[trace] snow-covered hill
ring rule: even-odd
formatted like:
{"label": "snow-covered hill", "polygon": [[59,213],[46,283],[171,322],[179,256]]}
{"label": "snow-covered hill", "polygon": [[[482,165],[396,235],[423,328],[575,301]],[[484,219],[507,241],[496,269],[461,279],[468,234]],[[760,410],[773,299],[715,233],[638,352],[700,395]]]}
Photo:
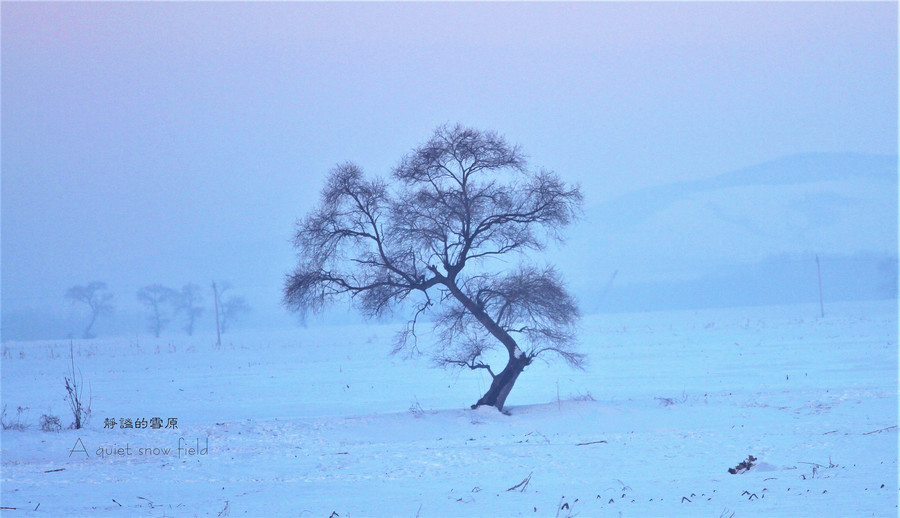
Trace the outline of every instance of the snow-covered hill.
{"label": "snow-covered hill", "polygon": [[[560,254],[567,270],[576,272],[578,281],[590,284],[580,294],[587,308],[605,310],[646,308],[789,303],[816,300],[815,257],[820,256],[827,298],[834,301],[896,297],[898,168],[896,156],[821,153],[796,155],[706,179],[647,188],[587,207],[585,229],[567,245],[581,251],[592,251],[589,263]],[[614,300],[600,301],[603,289],[614,272],[618,272],[611,293],[603,293]],[[764,286],[765,296],[744,297],[745,291],[757,291]],[[657,292],[659,301],[646,295]]]}
{"label": "snow-covered hill", "polygon": [[775,254],[813,252],[824,254],[851,254],[861,252],[884,252],[895,248],[897,233],[897,157],[848,154],[806,154],[793,156],[704,180],[667,185],[641,190],[597,206],[591,216],[598,226],[598,238],[627,234],[651,250],[669,252],[679,258],[697,260],[758,261]]}

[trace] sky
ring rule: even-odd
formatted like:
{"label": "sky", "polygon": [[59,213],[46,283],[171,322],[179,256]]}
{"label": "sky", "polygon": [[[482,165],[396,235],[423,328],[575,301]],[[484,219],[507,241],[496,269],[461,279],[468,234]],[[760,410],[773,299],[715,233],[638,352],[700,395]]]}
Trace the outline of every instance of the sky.
{"label": "sky", "polygon": [[[248,299],[258,323],[285,322],[279,291],[295,260],[290,239],[296,220],[312,208],[329,169],[351,159],[371,174],[384,175],[440,124],[454,122],[498,132],[523,148],[533,166],[551,169],[584,190],[588,219],[571,230],[578,246],[561,265],[579,282],[592,273],[578,266],[599,253],[590,249],[593,208],[640,190],[698,181],[799,153],[897,154],[897,3],[699,2],[695,3],[382,3],[2,2],[2,310],[6,316],[18,311],[73,312],[63,296],[68,287],[96,280],[108,282],[120,312],[139,311],[135,294],[139,287],[156,282],[172,286],[225,280]],[[619,263],[629,261],[622,251],[653,239],[637,235],[616,245]],[[613,265],[586,280],[603,286]],[[881,236],[864,251],[896,246]]]}

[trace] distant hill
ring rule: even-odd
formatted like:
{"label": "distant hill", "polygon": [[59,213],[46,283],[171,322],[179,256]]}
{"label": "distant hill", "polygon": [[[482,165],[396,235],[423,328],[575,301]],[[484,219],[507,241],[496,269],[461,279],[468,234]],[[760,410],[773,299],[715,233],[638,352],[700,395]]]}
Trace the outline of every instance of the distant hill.
{"label": "distant hill", "polygon": [[[877,207],[886,213],[893,208],[893,216],[896,220],[898,165],[898,157],[894,155],[872,155],[853,153],[807,153],[789,156],[757,165],[721,174],[708,179],[662,185],[634,191],[591,208],[591,219],[603,225],[612,226],[636,224],[662,211],[678,202],[701,194],[736,188],[800,186],[826,182],[849,183],[887,188],[884,199],[876,200],[883,203],[893,197],[893,207],[889,204]],[[814,210],[828,207],[809,207]],[[891,184],[895,188],[890,192]]]}
{"label": "distant hill", "polygon": [[898,194],[898,157],[849,153],[812,153],[794,155],[697,181],[681,182],[638,190],[586,208],[587,232],[573,237],[569,244],[593,257],[589,266],[570,261],[585,288],[578,288],[585,309],[613,310],[627,305],[629,310],[773,303],[807,301],[818,296],[816,288],[810,292],[809,267],[815,268],[815,256],[821,256],[823,272],[833,276],[827,296],[835,300],[896,297]]}

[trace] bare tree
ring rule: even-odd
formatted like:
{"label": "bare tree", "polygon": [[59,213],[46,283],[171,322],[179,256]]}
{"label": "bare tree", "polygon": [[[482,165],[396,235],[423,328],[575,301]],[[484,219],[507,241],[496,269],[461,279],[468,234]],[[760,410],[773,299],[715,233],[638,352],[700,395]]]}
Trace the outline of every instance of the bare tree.
{"label": "bare tree", "polygon": [[[366,179],[358,167],[350,162],[337,166],[329,176],[318,207],[299,222],[295,238],[299,265],[287,276],[283,303],[300,313],[319,310],[341,296],[350,296],[365,315],[378,317],[393,308],[404,307],[412,313],[409,322],[397,336],[394,352],[417,347],[416,324],[428,312],[440,337],[434,355],[440,365],[483,369],[493,378],[489,388],[473,407],[487,404],[501,410],[520,373],[540,355],[552,354],[579,368],[586,358],[574,350],[578,309],[555,269],[527,264],[525,253],[543,250],[548,241],[561,240],[560,231],[579,214],[582,198],[579,188],[566,185],[554,172],[528,169],[523,153],[496,134],[458,126],[440,126],[429,141],[414,150],[393,170],[391,183],[380,178]],[[498,370],[489,364],[485,353],[496,348],[506,352],[506,366]],[[523,263],[511,269],[508,265],[512,255]]]}
{"label": "bare tree", "polygon": [[93,338],[92,329],[98,317],[102,314],[111,313],[113,308],[111,301],[114,296],[108,292],[106,283],[98,281],[94,281],[84,286],[78,285],[68,288],[65,297],[77,302],[82,302],[88,306],[91,314],[89,322],[83,333],[83,338]]}
{"label": "bare tree", "polygon": [[185,324],[183,328],[188,335],[192,337],[196,321],[203,314],[201,288],[198,284],[190,283],[183,286],[180,292],[176,312],[184,313],[185,317]]}
{"label": "bare tree", "polygon": [[137,293],[137,297],[140,302],[146,306],[149,312],[149,328],[154,334],[158,338],[162,329],[170,322],[171,318],[170,312],[165,307],[177,303],[178,292],[168,287],[158,284],[153,284],[141,288]]}

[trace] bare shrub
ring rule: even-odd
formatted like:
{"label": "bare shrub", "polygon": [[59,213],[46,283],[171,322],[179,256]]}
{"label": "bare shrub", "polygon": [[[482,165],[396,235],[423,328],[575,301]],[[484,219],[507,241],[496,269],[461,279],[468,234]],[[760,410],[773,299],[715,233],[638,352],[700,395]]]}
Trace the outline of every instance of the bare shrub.
{"label": "bare shrub", "polygon": [[78,373],[78,382],[75,381],[75,375],[74,352],[72,343],[70,341],[70,376],[65,376],[65,386],[67,393],[66,400],[69,404],[74,420],[70,427],[73,429],[81,429],[86,424],[90,417],[91,413],[91,408],[92,396],[89,396],[86,405],[83,396],[83,378],[80,371]]}
{"label": "bare shrub", "polygon": [[410,405],[409,411],[414,417],[419,418],[423,416],[426,413],[417,399]]}
{"label": "bare shrub", "polygon": [[580,392],[576,395],[571,398],[572,401],[578,402],[591,401],[591,402],[596,401],[595,397],[591,393],[590,391],[586,391],[584,394],[580,393]]}
{"label": "bare shrub", "polygon": [[22,431],[26,430],[28,426],[22,422],[24,414],[29,410],[28,407],[17,407],[16,417],[11,421],[7,416],[7,405],[4,404],[0,413],[0,424],[3,430],[13,430]]}
{"label": "bare shrub", "polygon": [[676,398],[656,397],[655,399],[658,401],[660,406],[665,407],[673,406],[677,404],[682,404],[687,402],[688,398],[684,390],[680,398]]}
{"label": "bare shrub", "polygon": [[40,419],[40,427],[43,432],[58,432],[62,429],[62,425],[58,416],[43,414]]}

